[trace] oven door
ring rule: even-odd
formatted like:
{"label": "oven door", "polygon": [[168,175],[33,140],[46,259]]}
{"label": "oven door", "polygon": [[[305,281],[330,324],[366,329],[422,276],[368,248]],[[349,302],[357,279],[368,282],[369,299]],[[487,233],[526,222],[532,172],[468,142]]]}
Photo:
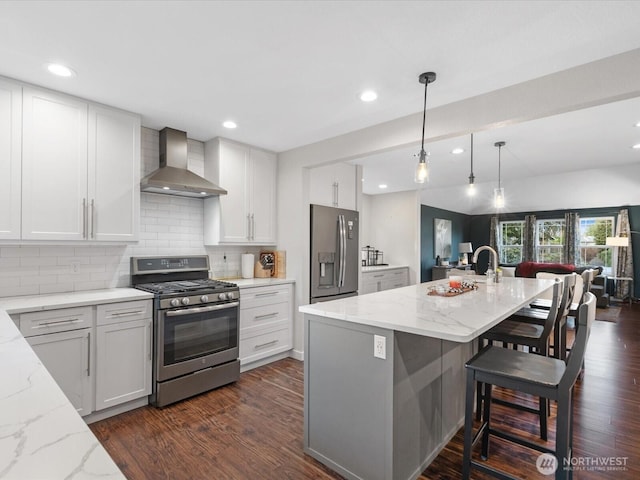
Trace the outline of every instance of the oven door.
{"label": "oven door", "polygon": [[163,381],[238,359],[238,333],[239,301],[222,304],[185,308],[179,308],[159,311],[156,332],[156,381]]}

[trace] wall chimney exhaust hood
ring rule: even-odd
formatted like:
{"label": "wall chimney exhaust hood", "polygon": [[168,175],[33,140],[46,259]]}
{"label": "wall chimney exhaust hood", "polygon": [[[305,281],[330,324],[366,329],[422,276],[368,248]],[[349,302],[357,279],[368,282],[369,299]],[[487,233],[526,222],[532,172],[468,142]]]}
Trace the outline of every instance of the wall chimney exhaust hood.
{"label": "wall chimney exhaust hood", "polygon": [[164,127],[160,132],[160,145],[159,168],[141,180],[141,191],[145,192],[202,198],[227,194],[227,191],[187,169],[188,160],[187,137],[186,132]]}

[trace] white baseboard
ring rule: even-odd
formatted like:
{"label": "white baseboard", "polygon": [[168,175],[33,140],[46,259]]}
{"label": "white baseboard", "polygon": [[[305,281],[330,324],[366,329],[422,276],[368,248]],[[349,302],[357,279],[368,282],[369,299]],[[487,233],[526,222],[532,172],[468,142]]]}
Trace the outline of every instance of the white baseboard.
{"label": "white baseboard", "polygon": [[295,350],[291,350],[289,357],[290,355],[290,357],[300,361],[304,361],[304,351],[293,349]]}

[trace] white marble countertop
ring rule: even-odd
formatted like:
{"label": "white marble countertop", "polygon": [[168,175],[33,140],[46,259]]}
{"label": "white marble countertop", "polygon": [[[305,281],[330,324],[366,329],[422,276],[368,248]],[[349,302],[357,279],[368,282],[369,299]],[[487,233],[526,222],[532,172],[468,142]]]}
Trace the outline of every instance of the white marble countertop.
{"label": "white marble countertop", "polygon": [[[504,278],[496,284],[479,283],[477,290],[452,297],[432,296],[427,294],[429,287],[439,284],[448,284],[447,280],[441,280],[332,301],[300,306],[299,312],[351,322],[458,342],[469,342],[513,313],[553,285],[553,280],[515,278]],[[479,280],[486,278],[480,275]]]}
{"label": "white marble countertop", "polygon": [[389,265],[367,266],[360,267],[363,273],[381,271],[400,268],[408,268],[408,266],[406,265],[395,265],[391,264]]}
{"label": "white marble countertop", "polygon": [[44,310],[99,304],[112,303],[126,301],[148,299],[153,298],[153,294],[132,288],[115,288],[109,289],[81,291],[42,295],[34,295],[14,297],[0,298],[0,310],[3,310],[10,314],[14,314]]}
{"label": "white marble countertop", "polygon": [[0,388],[0,478],[5,480],[68,479],[126,479],[71,404],[6,313],[0,310],[0,363],[1,367]]}

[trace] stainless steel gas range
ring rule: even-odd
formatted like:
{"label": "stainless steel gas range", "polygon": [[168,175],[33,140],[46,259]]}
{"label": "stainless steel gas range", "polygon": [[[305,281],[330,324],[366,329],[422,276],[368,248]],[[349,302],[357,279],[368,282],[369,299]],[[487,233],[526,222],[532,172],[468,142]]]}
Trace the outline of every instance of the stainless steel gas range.
{"label": "stainless steel gas range", "polygon": [[209,265],[208,256],[191,256],[187,257],[131,257],[131,286],[154,294],[154,348],[152,405],[161,407],[238,380],[240,367],[238,357],[239,288],[235,284],[208,279]]}

